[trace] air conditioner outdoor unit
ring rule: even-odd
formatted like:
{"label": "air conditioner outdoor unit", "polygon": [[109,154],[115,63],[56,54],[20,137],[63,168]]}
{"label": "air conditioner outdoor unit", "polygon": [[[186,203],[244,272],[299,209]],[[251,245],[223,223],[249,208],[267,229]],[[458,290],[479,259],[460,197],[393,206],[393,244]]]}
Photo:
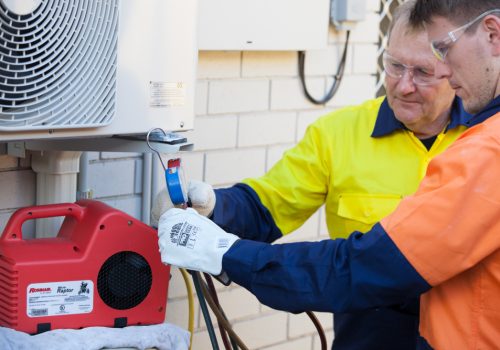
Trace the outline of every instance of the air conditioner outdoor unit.
{"label": "air conditioner outdoor unit", "polygon": [[142,134],[155,127],[171,131],[189,130],[193,127],[197,53],[196,37],[197,15],[197,0],[0,0],[0,141],[107,136],[121,134]]}

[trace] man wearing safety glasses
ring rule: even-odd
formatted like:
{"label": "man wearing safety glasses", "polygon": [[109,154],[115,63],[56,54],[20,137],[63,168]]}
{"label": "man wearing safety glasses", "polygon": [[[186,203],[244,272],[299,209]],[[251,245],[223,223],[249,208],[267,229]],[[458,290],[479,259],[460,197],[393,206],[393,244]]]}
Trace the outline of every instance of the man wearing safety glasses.
{"label": "man wearing safety glasses", "polygon": [[[466,110],[475,114],[469,121],[473,126],[443,153],[430,162],[426,175],[416,193],[403,199],[394,212],[376,224],[365,235],[355,231],[346,239],[327,240],[319,242],[302,242],[274,245],[242,239],[221,229],[212,222],[190,211],[172,209],[161,217],[159,230],[162,258],[165,262],[215,274],[225,271],[232,280],[248,289],[264,303],[274,308],[295,312],[306,310],[340,312],[372,309],[404,302],[407,298],[421,296],[419,349],[498,349],[500,342],[500,198],[500,49],[500,1],[468,0],[418,0],[412,13],[411,22],[416,29],[426,24],[434,52],[441,61],[435,62],[434,73],[437,78],[447,78],[463,101]],[[388,74],[420,83],[429,71],[426,65],[409,62],[390,43],[384,62]],[[164,239],[175,224],[198,228],[192,249],[185,249]],[[373,349],[385,349],[385,344],[373,344]],[[204,241],[212,244],[200,245],[196,241]]]}

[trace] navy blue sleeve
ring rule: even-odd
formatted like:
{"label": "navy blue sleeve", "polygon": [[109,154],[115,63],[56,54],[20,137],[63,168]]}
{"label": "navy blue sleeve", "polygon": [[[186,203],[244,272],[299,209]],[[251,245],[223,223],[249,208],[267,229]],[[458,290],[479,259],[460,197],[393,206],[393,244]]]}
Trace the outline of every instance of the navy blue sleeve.
{"label": "navy blue sleeve", "polygon": [[239,183],[229,188],[215,190],[216,200],[214,211],[210,219],[226,231],[245,239],[254,240],[262,242],[272,242],[281,237],[282,233],[276,225],[268,209],[264,207],[256,193],[249,185]]}
{"label": "navy blue sleeve", "polygon": [[292,312],[314,311],[333,312],[348,312],[403,303],[409,298],[417,296],[428,290],[430,286],[415,270],[386,233],[379,223],[366,234],[355,232],[347,239],[326,240],[318,242],[303,242],[271,245],[263,243],[244,240],[237,241],[223,257],[223,268],[232,280],[249,290],[264,304],[276,309]]}

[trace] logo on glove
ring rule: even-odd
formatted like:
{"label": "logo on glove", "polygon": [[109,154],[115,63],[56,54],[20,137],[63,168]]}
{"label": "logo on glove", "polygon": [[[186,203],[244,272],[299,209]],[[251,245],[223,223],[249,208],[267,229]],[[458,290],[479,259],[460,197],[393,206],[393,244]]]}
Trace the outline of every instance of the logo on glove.
{"label": "logo on glove", "polygon": [[196,238],[199,228],[186,222],[182,222],[184,223],[179,223],[174,225],[171,230],[170,235],[171,242],[179,246],[183,246],[192,249],[194,248],[196,242]]}

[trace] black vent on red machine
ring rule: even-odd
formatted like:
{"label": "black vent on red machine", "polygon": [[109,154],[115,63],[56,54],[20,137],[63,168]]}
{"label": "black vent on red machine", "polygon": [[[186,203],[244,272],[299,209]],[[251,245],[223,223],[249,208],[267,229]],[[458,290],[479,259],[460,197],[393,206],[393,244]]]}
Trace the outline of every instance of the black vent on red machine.
{"label": "black vent on red machine", "polygon": [[115,309],[122,310],[131,308],[140,304],[150,292],[152,284],[152,274],[150,266],[142,256],[134,252],[126,251],[115,254],[108,259],[101,268],[98,275],[98,279],[97,288],[100,296],[107,305]]}
{"label": "black vent on red machine", "polygon": [[[119,326],[163,323],[165,318],[167,292],[170,270],[161,261],[156,230],[122,212],[97,201],[84,200],[73,204],[69,203],[38,206],[20,209],[13,214],[6,226],[0,240],[0,325],[29,333],[36,333],[42,329],[75,328],[94,326]],[[64,216],[64,221],[56,237],[39,239],[23,240],[21,228],[26,220]]]}

